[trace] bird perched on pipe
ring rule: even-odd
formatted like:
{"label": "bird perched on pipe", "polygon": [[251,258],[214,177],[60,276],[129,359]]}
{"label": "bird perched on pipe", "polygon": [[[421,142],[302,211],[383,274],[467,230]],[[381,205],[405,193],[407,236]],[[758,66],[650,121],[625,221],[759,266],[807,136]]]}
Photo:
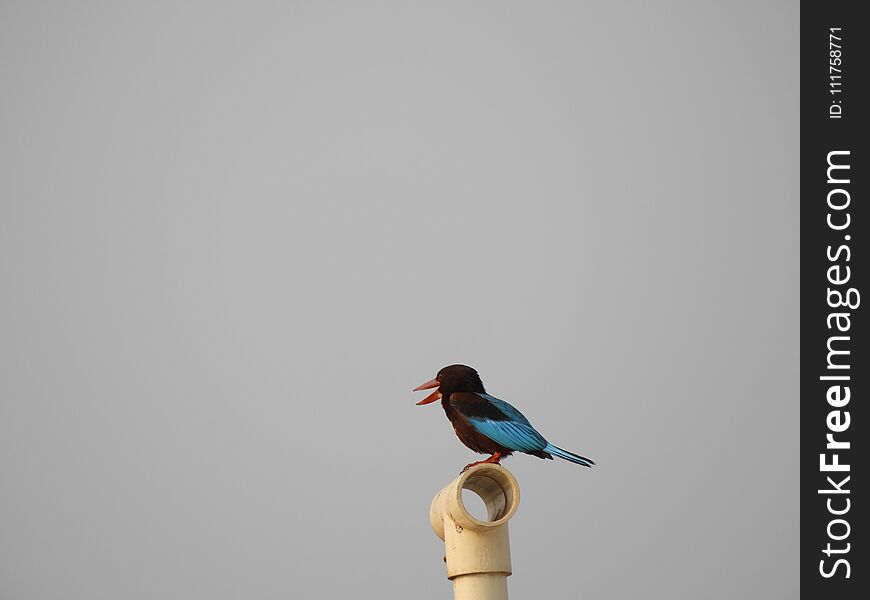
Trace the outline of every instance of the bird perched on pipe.
{"label": "bird perched on pipe", "polygon": [[596,463],[592,460],[552,445],[535,429],[524,415],[509,403],[487,394],[477,371],[471,367],[457,364],[445,367],[438,372],[435,378],[416,387],[413,391],[435,389],[432,393],[416,404],[423,405],[431,403],[439,399],[460,441],[473,451],[484,454],[491,454],[489,458],[466,465],[463,471],[477,464],[489,463],[499,464],[500,460],[517,451],[550,460],[555,456],[589,468]]}

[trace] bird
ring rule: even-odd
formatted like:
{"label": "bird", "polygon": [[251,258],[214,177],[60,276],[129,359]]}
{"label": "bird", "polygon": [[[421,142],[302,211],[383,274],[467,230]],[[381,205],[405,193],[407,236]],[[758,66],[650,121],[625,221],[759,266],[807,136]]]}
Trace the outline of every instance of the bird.
{"label": "bird", "polygon": [[489,458],[466,465],[462,472],[476,465],[486,463],[499,464],[500,460],[518,452],[552,460],[554,456],[589,468],[595,464],[593,460],[570,452],[551,444],[537,431],[520,411],[507,402],[487,394],[478,372],[474,368],[464,365],[456,364],[442,368],[434,378],[414,388],[413,392],[435,388],[431,394],[415,404],[420,405],[429,404],[439,399],[458,439],[467,447],[477,453],[490,454]]}

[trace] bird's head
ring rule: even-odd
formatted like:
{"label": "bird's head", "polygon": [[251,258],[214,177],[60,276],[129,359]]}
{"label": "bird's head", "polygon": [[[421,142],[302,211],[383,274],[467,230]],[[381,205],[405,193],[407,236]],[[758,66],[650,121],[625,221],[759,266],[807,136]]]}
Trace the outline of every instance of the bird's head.
{"label": "bird's head", "polygon": [[476,370],[464,365],[452,365],[443,368],[437,374],[435,378],[416,387],[413,391],[417,391],[436,388],[429,396],[417,403],[417,405],[426,405],[443,397],[448,398],[453,392],[467,392],[486,393],[483,384]]}

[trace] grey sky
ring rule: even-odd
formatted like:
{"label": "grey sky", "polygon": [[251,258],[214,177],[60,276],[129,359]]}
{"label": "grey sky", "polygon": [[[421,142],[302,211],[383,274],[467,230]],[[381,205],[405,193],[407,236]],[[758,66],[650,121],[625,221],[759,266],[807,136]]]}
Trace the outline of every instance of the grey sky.
{"label": "grey sky", "polygon": [[798,2],[224,2],[4,2],[0,6],[0,597],[4,600],[383,598],[447,599],[451,592],[426,514],[431,497],[475,456],[457,442],[439,406],[415,407],[411,389],[454,361],[476,366],[491,393],[518,406],[551,442],[597,460],[593,470],[521,455],[505,461],[522,486],[523,501],[511,525],[514,598],[796,598],[798,586]]}

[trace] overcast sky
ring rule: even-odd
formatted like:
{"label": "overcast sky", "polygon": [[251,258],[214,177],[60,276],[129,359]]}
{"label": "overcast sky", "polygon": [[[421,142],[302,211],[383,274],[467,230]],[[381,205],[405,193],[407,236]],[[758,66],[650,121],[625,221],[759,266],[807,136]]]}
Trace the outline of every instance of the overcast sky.
{"label": "overcast sky", "polygon": [[439,405],[416,407],[410,389],[456,361],[477,367],[490,393],[518,406],[551,442],[597,460],[595,469],[519,455],[504,462],[522,485],[523,501],[511,524],[513,598],[797,598],[798,588],[798,2],[687,2],[15,2],[4,0],[0,6],[0,597],[4,600],[383,598],[449,599],[441,543],[428,528],[428,502],[474,455],[457,441]]}

